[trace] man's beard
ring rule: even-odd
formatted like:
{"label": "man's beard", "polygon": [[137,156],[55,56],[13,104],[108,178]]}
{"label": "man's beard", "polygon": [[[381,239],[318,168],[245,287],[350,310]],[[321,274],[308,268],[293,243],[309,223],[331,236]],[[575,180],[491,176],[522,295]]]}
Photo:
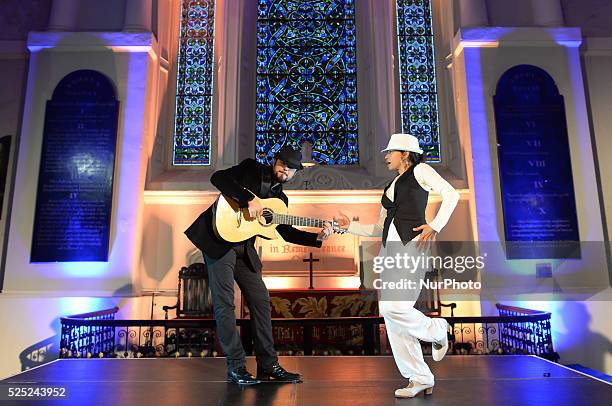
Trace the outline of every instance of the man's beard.
{"label": "man's beard", "polygon": [[[275,173],[275,175],[276,181],[282,184],[287,182],[289,180],[289,176],[285,174],[281,173]],[[279,176],[285,177],[283,178],[285,179],[280,178]]]}

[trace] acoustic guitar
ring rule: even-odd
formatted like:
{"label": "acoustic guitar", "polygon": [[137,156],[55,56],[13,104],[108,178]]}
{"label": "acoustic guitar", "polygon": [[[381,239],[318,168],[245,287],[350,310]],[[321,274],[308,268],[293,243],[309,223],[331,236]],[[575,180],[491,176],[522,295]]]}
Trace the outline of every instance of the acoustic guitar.
{"label": "acoustic guitar", "polygon": [[239,242],[247,240],[255,235],[268,239],[282,238],[275,228],[279,225],[283,224],[297,226],[323,228],[326,222],[330,223],[335,233],[342,234],[346,231],[338,226],[337,222],[290,215],[287,205],[280,198],[273,198],[261,199],[263,209],[259,216],[255,218],[250,217],[248,208],[240,208],[236,201],[221,194],[217,199],[214,226],[216,235],[227,242]]}

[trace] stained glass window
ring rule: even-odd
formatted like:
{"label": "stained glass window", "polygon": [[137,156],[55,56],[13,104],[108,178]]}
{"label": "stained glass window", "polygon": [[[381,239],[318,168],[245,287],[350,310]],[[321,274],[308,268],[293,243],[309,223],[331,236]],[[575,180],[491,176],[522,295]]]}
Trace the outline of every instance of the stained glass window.
{"label": "stained glass window", "polygon": [[401,115],[402,131],[417,136],[426,155],[426,160],[430,162],[439,162],[441,158],[440,152],[438,110],[435,72],[434,43],[430,0],[396,0],[397,30],[397,37],[399,52],[399,68]]}
{"label": "stained glass window", "polygon": [[173,165],[211,165],[211,137],[213,84],[214,16],[215,0],[183,0],[181,6],[182,12],[179,45],[177,87],[175,126],[173,144]]}
{"label": "stained glass window", "polygon": [[316,162],[326,164],[357,164],[359,160],[358,152],[356,42],[354,0],[258,0],[257,66],[256,117],[256,157],[259,162],[271,163],[274,153],[286,143],[298,149],[306,139],[312,143],[312,159]]}

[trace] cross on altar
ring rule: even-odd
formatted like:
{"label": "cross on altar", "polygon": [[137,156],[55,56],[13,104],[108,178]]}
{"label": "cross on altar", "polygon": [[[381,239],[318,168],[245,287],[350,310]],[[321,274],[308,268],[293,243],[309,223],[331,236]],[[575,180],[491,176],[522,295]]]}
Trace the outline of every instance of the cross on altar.
{"label": "cross on altar", "polygon": [[314,262],[318,262],[321,260],[313,258],[313,254],[311,252],[308,259],[303,259],[303,262],[309,262],[309,277],[310,285],[308,289],[314,289],[313,282],[313,264]]}

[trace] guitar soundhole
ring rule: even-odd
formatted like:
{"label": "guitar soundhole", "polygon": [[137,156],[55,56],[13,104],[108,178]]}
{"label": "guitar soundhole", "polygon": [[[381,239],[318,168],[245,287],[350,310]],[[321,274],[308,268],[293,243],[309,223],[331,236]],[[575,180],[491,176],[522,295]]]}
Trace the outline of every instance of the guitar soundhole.
{"label": "guitar soundhole", "polygon": [[264,226],[267,226],[272,224],[273,218],[273,213],[270,209],[264,208],[261,213],[260,219],[260,223]]}

